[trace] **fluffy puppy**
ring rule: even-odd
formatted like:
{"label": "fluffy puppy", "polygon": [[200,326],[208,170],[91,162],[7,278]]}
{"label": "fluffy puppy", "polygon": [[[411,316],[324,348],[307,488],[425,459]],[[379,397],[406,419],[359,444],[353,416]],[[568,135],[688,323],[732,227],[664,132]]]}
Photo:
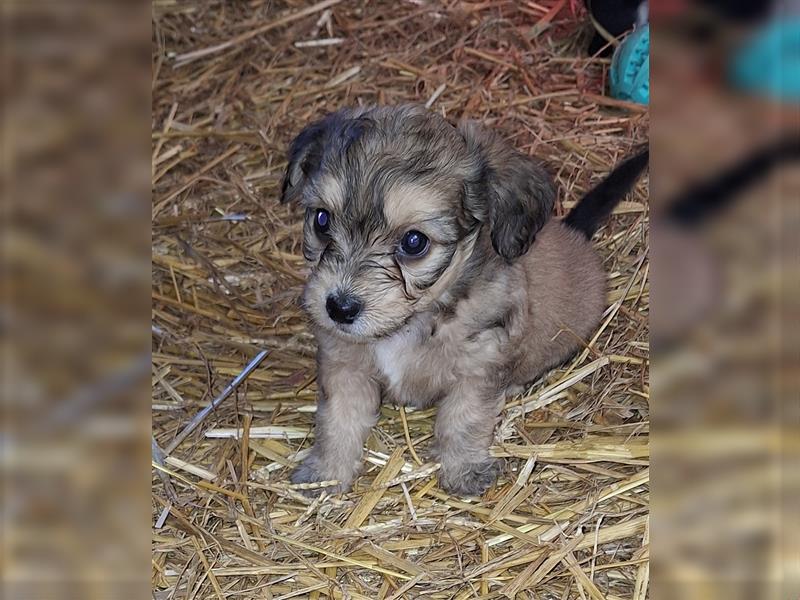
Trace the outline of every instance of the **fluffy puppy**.
{"label": "fluffy puppy", "polygon": [[299,201],[305,209],[304,254],[312,267],[302,299],[318,343],[318,404],[314,448],[292,475],[294,483],[338,480],[333,491],[348,491],[359,470],[363,445],[378,417],[381,400],[418,409],[438,402],[434,451],[441,464],[440,485],[449,492],[462,495],[482,494],[494,481],[499,467],[488,451],[505,397],[572,355],[593,332],[605,306],[605,275],[588,239],[596,226],[639,175],[647,157],[603,183],[565,222],[550,220],[556,191],[550,178],[537,161],[514,150],[496,135],[471,123],[455,127],[441,117],[418,106],[342,109],[305,128],[292,143],[282,189],[282,202]]}

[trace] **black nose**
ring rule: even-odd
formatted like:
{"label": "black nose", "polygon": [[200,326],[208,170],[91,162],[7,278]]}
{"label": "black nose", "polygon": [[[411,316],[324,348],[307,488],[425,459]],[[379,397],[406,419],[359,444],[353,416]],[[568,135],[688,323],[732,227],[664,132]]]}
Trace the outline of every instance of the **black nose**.
{"label": "black nose", "polygon": [[329,315],[333,320],[339,323],[352,324],[355,320],[361,310],[362,306],[358,299],[350,295],[340,294],[328,296],[326,303],[326,308]]}

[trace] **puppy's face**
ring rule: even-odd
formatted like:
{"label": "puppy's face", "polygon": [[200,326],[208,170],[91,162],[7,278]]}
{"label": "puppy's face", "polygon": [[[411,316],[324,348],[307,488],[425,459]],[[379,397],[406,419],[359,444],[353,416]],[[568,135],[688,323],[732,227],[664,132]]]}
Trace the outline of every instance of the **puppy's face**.
{"label": "puppy's face", "polygon": [[[490,227],[494,248],[509,261],[525,252],[552,209],[552,187],[537,164],[504,146],[497,138],[469,127],[457,129],[440,117],[419,107],[407,106],[339,111],[306,128],[293,143],[283,187],[283,201],[298,199],[305,209],[304,254],[312,267],[304,295],[304,306],[318,326],[351,340],[368,341],[391,335],[418,313],[443,300],[454,283],[465,277],[465,270],[484,224]],[[532,181],[518,186],[504,170],[516,160],[522,164],[515,168]],[[497,156],[501,149],[510,155]]]}

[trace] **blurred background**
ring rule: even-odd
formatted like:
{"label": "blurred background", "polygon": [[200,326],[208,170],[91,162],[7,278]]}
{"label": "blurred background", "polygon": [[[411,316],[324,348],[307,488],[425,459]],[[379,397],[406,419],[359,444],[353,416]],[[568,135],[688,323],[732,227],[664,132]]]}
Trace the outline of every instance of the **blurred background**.
{"label": "blurred background", "polygon": [[150,7],[143,3],[11,2],[2,4],[3,191],[2,272],[2,422],[0,436],[3,485],[0,489],[2,598],[13,599],[83,598],[88,599],[148,598],[149,459],[150,333],[149,267]]}
{"label": "blurred background", "polygon": [[798,433],[800,333],[798,326],[800,189],[798,118],[800,74],[800,31],[796,2],[653,2],[650,9],[652,34],[651,220],[652,544],[652,575],[660,598],[797,598],[800,562],[798,551]]}
{"label": "blurred background", "polygon": [[[3,161],[2,432],[2,591],[5,598],[143,598],[150,588],[150,286],[151,72],[152,6],[144,3],[10,2],[3,3]],[[654,598],[797,598],[800,591],[798,429],[800,425],[798,227],[800,220],[800,176],[795,151],[799,125],[797,7],[791,2],[664,1],[651,3],[651,279],[652,573]],[[465,3],[441,3],[444,9]]]}

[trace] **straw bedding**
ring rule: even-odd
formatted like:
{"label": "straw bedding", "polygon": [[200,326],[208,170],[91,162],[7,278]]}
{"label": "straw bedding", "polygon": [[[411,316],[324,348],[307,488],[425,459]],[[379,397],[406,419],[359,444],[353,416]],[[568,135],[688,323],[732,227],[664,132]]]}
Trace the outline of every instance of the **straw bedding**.
{"label": "straw bedding", "polygon": [[[585,14],[565,0],[519,2],[327,1],[315,5],[305,2],[156,0],[153,9],[153,431],[155,444],[153,478],[153,592],[156,599],[223,598],[646,598],[648,585],[648,289],[647,186],[643,181],[595,238],[608,272],[609,308],[597,335],[573,361],[551,372],[506,405],[492,452],[507,459],[504,474],[483,498],[454,498],[436,486],[436,465],[424,462],[432,431],[433,411],[406,412],[384,405],[378,426],[368,441],[364,472],[349,495],[309,499],[288,483],[291,468],[312,442],[315,395],[314,342],[298,304],[305,268],[300,251],[301,223],[295,208],[278,206],[277,197],[287,143],[310,119],[345,105],[418,101],[454,120],[469,116],[501,130],[518,148],[547,160],[560,188],[557,210],[562,216],[579,196],[647,136],[647,111],[603,96],[609,62],[585,57]],[[173,450],[174,437],[263,349],[269,355]]]}

